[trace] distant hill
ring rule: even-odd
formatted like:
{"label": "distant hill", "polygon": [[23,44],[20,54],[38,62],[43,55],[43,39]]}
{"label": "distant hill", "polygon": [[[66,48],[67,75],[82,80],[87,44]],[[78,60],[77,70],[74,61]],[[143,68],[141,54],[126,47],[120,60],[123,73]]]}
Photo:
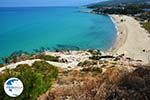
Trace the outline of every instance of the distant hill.
{"label": "distant hill", "polygon": [[94,4],[88,5],[88,7],[92,6],[96,6],[94,7],[99,6],[109,6],[123,4],[146,4],[144,3],[149,4],[150,4],[150,0],[110,0],[102,2],[101,2]]}

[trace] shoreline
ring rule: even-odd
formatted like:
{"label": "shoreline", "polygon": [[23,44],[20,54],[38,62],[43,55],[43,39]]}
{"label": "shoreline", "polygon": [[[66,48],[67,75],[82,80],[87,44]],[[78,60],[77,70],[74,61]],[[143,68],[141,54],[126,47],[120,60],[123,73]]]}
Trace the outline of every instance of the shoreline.
{"label": "shoreline", "polygon": [[116,48],[118,39],[119,36],[120,38],[119,33],[119,27],[116,21],[116,20],[112,15],[108,14],[107,16],[109,16],[112,21],[112,22],[115,26],[116,32],[116,38],[111,48],[107,50],[110,52],[113,53]]}
{"label": "shoreline", "polygon": [[[111,48],[105,51],[101,51],[107,53],[109,53],[115,55],[117,54],[118,55],[124,54],[127,57],[131,58],[135,60],[140,60],[144,62],[145,63],[149,63],[150,61],[150,38],[148,36],[147,31],[143,28],[141,26],[139,22],[132,17],[131,16],[121,15],[108,15],[111,19],[115,26],[117,32],[116,37],[116,41],[115,39],[114,43]],[[85,50],[80,50],[83,51]]]}
{"label": "shoreline", "polygon": [[119,30],[118,32],[119,29],[117,23],[115,19],[112,15],[108,15],[112,21],[115,26],[116,32],[117,30],[117,35],[119,35]]}
{"label": "shoreline", "polygon": [[132,58],[136,60],[140,60],[144,62],[142,63],[149,63],[150,61],[150,38],[148,36],[147,31],[143,28],[141,26],[139,22],[132,17],[131,16],[121,15],[108,15],[111,17],[112,21],[116,21],[114,22],[113,22],[117,28],[117,35],[116,40],[114,44],[110,50],[111,53],[116,54],[125,54],[125,56]]}
{"label": "shoreline", "polygon": [[[120,22],[118,18],[116,16],[118,15],[108,15],[111,19],[115,26],[117,32],[116,35],[116,39],[114,43],[110,49],[109,51],[114,54],[115,53],[117,53],[117,50],[124,44],[128,34],[126,31],[127,29],[125,25],[118,24],[120,23]],[[121,33],[125,32],[124,33],[124,34]]]}
{"label": "shoreline", "polygon": [[[114,44],[110,50],[102,52],[101,51],[102,55],[108,56],[108,55],[116,57],[123,54],[125,55],[125,58],[122,58],[125,63],[127,62],[128,64],[130,63],[130,59],[128,62],[128,57],[134,60],[131,60],[132,61],[137,63],[146,64],[150,62],[150,38],[149,38],[147,33],[140,25],[138,21],[137,21],[132,17],[124,15],[110,15],[110,16],[114,22],[112,22],[116,25],[117,31],[117,35],[116,40]],[[42,52],[46,55],[57,56],[59,56],[63,59],[67,59],[68,62],[67,63],[57,62],[48,61],[48,63],[53,65],[58,66],[61,68],[70,69],[78,68],[77,66],[79,62],[82,62],[90,59],[88,58],[92,56],[89,52],[81,50],[78,51],[74,50],[76,51],[58,52],[54,52],[48,51]],[[27,64],[31,65],[34,61],[41,59],[37,59],[29,60],[27,58],[27,60],[14,63],[7,65],[1,68],[0,67],[0,72],[6,69],[6,68],[10,68],[10,69],[14,68],[19,64]],[[122,19],[125,21],[120,21]],[[145,50],[143,53],[143,49]],[[108,60],[110,59],[105,59]],[[148,57],[149,55],[149,59]]]}

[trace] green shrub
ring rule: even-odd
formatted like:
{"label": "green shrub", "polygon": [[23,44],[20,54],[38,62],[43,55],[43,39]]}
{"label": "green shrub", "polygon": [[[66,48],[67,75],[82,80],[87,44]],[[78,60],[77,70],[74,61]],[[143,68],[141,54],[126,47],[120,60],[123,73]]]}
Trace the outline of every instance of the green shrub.
{"label": "green shrub", "polygon": [[22,51],[17,51],[13,52],[10,56],[2,58],[3,62],[5,62],[7,64],[11,63],[15,63],[21,61],[29,59],[30,55],[29,53]]}
{"label": "green shrub", "polygon": [[78,66],[87,67],[87,66],[96,65],[97,63],[98,62],[86,60],[83,62],[78,63]]}
{"label": "green shrub", "polygon": [[88,52],[89,52],[93,55],[102,55],[101,51],[99,50],[88,50]]}
{"label": "green shrub", "polygon": [[150,34],[150,22],[145,22],[143,25],[143,26]]}
{"label": "green shrub", "polygon": [[56,56],[46,55],[41,55],[37,58],[40,59],[41,59],[49,61],[53,61],[58,62],[59,61],[59,57],[58,56],[54,57]]}
{"label": "green shrub", "polygon": [[[3,77],[0,77],[0,100],[36,100],[39,95],[45,92],[51,87],[52,83],[52,81],[56,79],[58,75],[58,69],[52,65],[49,64],[49,63],[42,61],[36,61],[32,66],[26,65],[28,64],[18,65],[16,69],[7,71],[3,74],[2,73]],[[6,80],[11,77],[16,77],[22,80],[24,86],[24,90],[22,94],[16,98],[11,98],[6,95],[3,89],[3,85]]]}
{"label": "green shrub", "polygon": [[100,60],[101,56],[94,55],[91,57],[89,57],[89,59],[94,60]]}
{"label": "green shrub", "polygon": [[[6,80],[10,77],[11,77],[10,73],[11,74],[8,69],[7,71],[6,69],[5,73],[2,74],[2,76],[0,76],[0,100],[10,100],[10,99],[10,97],[6,95],[6,94],[3,87],[4,87],[4,84]],[[11,99],[11,100],[15,100],[16,99]]]}

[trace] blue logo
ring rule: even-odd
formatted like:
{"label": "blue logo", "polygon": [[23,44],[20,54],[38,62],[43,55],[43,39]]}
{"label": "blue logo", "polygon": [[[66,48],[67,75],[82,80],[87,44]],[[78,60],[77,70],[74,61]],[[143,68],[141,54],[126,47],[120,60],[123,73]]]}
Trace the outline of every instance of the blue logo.
{"label": "blue logo", "polygon": [[5,82],[4,86],[4,90],[7,95],[11,97],[16,97],[20,95],[23,91],[23,84],[20,79],[16,78],[10,78]]}

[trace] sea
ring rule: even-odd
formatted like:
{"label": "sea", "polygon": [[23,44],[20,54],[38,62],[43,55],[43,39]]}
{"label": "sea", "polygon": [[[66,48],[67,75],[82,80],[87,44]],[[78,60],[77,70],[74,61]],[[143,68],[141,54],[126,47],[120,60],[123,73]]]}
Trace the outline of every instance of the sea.
{"label": "sea", "polygon": [[106,51],[110,49],[113,45],[116,39],[117,33],[117,31],[113,22],[109,16],[86,13],[89,9],[77,7],[3,7],[5,8],[0,8],[0,58],[9,56],[10,55],[14,52],[19,51],[23,51],[31,53],[38,49],[43,48],[45,48],[52,51],[59,50],[79,50],[94,49],[98,49],[104,51]]}

